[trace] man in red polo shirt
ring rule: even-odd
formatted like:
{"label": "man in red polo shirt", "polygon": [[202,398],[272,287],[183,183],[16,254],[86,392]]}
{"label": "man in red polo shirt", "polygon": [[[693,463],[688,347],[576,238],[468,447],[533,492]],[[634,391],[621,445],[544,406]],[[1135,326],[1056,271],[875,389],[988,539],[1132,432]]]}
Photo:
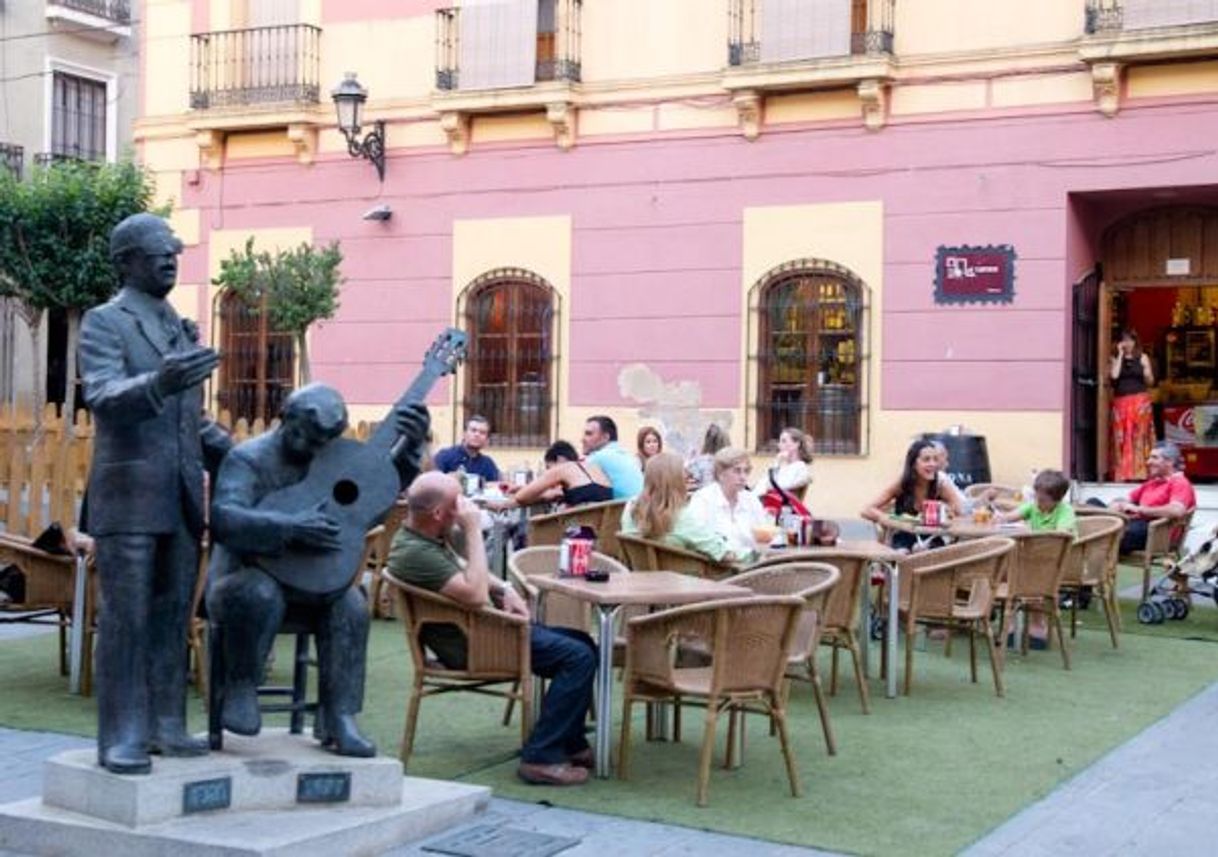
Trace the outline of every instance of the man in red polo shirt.
{"label": "man in red polo shirt", "polygon": [[1172,443],[1156,444],[1147,460],[1148,479],[1130,493],[1129,498],[1115,501],[1111,507],[1129,517],[1119,549],[1122,554],[1142,549],[1146,546],[1149,523],[1152,519],[1181,517],[1195,508],[1196,500],[1194,488],[1180,469],[1183,460],[1179,449]]}

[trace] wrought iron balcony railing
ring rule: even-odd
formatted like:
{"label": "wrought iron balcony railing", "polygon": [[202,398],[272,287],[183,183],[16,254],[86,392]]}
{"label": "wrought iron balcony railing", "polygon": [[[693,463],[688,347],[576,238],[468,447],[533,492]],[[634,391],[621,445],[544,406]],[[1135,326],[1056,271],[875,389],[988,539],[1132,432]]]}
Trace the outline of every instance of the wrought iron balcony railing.
{"label": "wrought iron balcony railing", "polygon": [[84,13],[116,23],[126,25],[131,23],[131,5],[130,0],[49,0],[49,4]]}
{"label": "wrought iron balcony railing", "polygon": [[88,157],[82,154],[76,154],[58,151],[46,152],[35,153],[33,159],[34,165],[38,167],[46,167],[56,163],[77,162],[87,163],[98,158]]}
{"label": "wrought iron balcony railing", "polygon": [[1088,35],[1110,35],[1126,31],[1155,29],[1159,28],[1218,23],[1218,0],[1087,0],[1085,30]]}
{"label": "wrought iron balcony railing", "polygon": [[218,107],[284,103],[317,104],[320,98],[320,28],[311,25],[296,24],[194,34],[191,38],[191,68],[190,103],[192,108],[203,109]]}
{"label": "wrought iron balcony railing", "polygon": [[22,179],[24,162],[24,150],[22,146],[14,144],[0,143],[0,168],[9,172],[18,180]]}
{"label": "wrought iron balcony railing", "polygon": [[[536,28],[512,26],[521,22],[519,16],[531,12],[532,4],[510,0],[496,7],[443,8],[436,11],[436,88],[442,90],[476,90],[553,81],[579,82],[581,78],[581,36],[582,0],[539,0]],[[532,66],[527,61],[531,50],[533,57]]]}
{"label": "wrought iron balcony railing", "polygon": [[839,57],[887,55],[893,52],[894,0],[822,0],[815,4],[778,0],[729,0],[729,32],[728,61],[731,67],[766,62],[792,62]]}

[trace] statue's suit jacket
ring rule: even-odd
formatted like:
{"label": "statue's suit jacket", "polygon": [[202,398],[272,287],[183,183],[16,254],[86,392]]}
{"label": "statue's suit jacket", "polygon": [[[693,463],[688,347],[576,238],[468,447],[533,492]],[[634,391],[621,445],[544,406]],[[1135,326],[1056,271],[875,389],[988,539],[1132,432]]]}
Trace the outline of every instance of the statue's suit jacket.
{"label": "statue's suit jacket", "polygon": [[192,324],[181,321],[169,306],[159,299],[125,287],[112,301],[87,311],[82,320],[80,354],[85,403],[94,416],[95,432],[85,526],[90,535],[131,534],[169,534],[184,526],[194,535],[201,534],[204,523],[203,473],[205,465],[214,473],[231,442],[224,431],[202,417],[202,385],[174,395],[161,396],[154,382],[167,354],[192,349],[198,336]]}

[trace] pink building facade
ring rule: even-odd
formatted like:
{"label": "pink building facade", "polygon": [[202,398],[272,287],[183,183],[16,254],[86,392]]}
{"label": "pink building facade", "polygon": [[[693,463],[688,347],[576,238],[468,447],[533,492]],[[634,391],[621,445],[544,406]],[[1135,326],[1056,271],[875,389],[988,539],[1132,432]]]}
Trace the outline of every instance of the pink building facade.
{"label": "pink building facade", "polygon": [[[969,72],[964,81],[978,91],[937,110],[900,102],[901,81],[892,79],[881,130],[855,116],[769,122],[753,140],[740,131],[729,99],[706,103],[707,121],[663,128],[664,95],[637,96],[630,110],[651,112],[651,128],[583,133],[565,150],[550,137],[496,127],[480,134],[477,113],[464,155],[439,134],[419,145],[421,119],[395,117],[386,105],[388,155],[383,183],[368,163],[327,144],[327,127],[309,161],[264,128],[227,130],[221,156],[202,144],[198,164],[175,170],[150,116],[142,153],[185,218],[188,247],[182,265],[183,302],[206,326],[214,324],[217,260],[244,235],[340,243],[345,256],[341,310],[311,334],[312,375],[340,387],[357,415],[375,418],[404,388],[436,332],[457,323],[464,289],[485,269],[528,269],[559,290],[554,433],[575,441],[584,416],[602,411],[617,415],[625,430],[654,419],[658,407],[622,375],[640,364],[668,385],[694,391],[696,409],[728,417],[734,437],[763,454],[757,419],[757,311],[750,297],[768,269],[804,258],[838,265],[862,285],[866,310],[859,345],[863,411],[858,452],[820,459],[813,501],[829,511],[847,513],[894,473],[911,434],[960,422],[987,435],[996,478],[1023,481],[1029,467],[1058,466],[1089,476],[1075,428],[1095,415],[1075,413],[1075,286],[1101,263],[1103,235],[1121,217],[1157,206],[1218,203],[1218,84],[1144,87],[1132,98],[1126,77],[1117,116],[1099,111],[1084,63],[1032,71],[1066,90],[1049,103],[1004,103],[1002,83],[1026,78],[1017,68]],[[936,249],[1007,244],[1015,250],[1013,299],[1004,303],[941,304],[935,301]],[[322,2],[320,26],[418,14],[429,20],[436,3]],[[454,437],[463,414],[458,384],[444,384],[431,394],[440,440]],[[192,28],[207,27],[208,3],[193,3]],[[362,219],[377,205],[392,209],[389,221]],[[156,86],[153,51],[146,86]]]}

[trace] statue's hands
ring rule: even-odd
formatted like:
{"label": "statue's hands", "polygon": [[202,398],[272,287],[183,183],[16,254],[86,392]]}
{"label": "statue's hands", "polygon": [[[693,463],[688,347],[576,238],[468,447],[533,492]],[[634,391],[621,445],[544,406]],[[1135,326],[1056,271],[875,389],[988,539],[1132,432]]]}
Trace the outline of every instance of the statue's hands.
{"label": "statue's hands", "polygon": [[407,445],[416,447],[421,445],[426,441],[430,427],[430,419],[429,412],[426,406],[421,404],[413,404],[395,409],[393,417],[397,432],[406,438]]}
{"label": "statue's hands", "polygon": [[337,523],[322,511],[324,502],[310,510],[294,515],[291,520],[289,541],[300,546],[320,550],[334,550],[340,546],[340,529]]}
{"label": "statue's hands", "polygon": [[156,376],[157,391],[164,397],[178,393],[202,383],[218,365],[221,356],[212,348],[199,347],[189,351],[168,355]]}

